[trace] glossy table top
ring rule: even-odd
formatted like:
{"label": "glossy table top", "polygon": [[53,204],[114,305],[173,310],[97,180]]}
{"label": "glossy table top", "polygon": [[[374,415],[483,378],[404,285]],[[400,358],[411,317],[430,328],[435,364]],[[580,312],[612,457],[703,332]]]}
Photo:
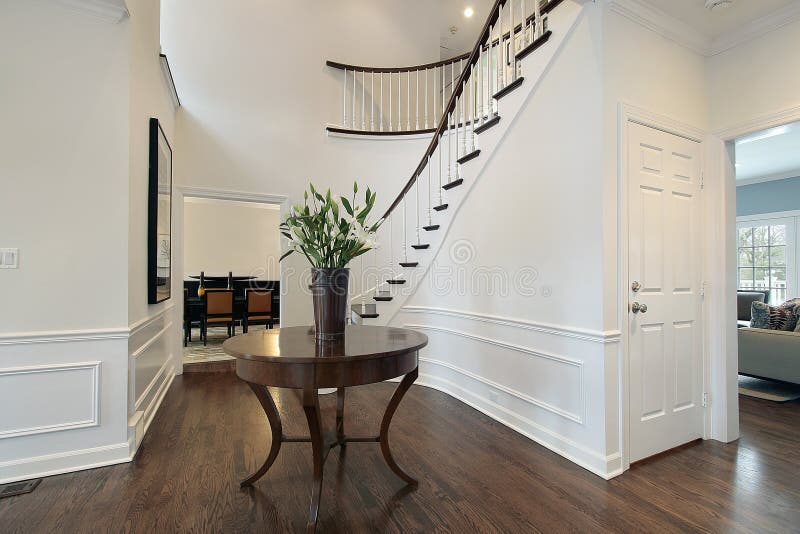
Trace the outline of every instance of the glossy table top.
{"label": "glossy table top", "polygon": [[224,342],[223,349],[226,353],[236,357],[250,360],[281,363],[306,363],[310,364],[343,362],[375,359],[417,351],[427,345],[428,339],[426,335],[413,330],[389,327],[348,325],[342,341],[316,341],[313,327],[307,326],[282,328],[278,330],[261,330],[233,337]]}

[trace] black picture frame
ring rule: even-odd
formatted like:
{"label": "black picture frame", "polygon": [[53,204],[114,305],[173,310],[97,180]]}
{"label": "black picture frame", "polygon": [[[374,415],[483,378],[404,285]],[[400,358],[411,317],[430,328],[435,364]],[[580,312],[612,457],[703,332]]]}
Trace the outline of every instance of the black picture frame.
{"label": "black picture frame", "polygon": [[171,295],[171,250],[172,224],[172,149],[157,118],[149,118],[149,154],[148,223],[148,304],[156,304],[169,299]]}

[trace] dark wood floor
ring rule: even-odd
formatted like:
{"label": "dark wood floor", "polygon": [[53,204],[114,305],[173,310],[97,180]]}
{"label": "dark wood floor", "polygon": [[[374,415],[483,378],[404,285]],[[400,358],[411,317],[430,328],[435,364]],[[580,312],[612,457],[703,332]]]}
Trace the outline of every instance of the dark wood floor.
{"label": "dark wood floor", "polygon": [[[741,398],[741,441],[730,445],[706,441],[638,465],[614,481],[604,481],[444,394],[416,385],[407,395],[394,420],[392,436],[396,459],[420,478],[420,488],[410,491],[387,469],[375,444],[349,444],[343,460],[335,450],[327,464],[318,532],[481,532],[627,532],[696,531],[787,532],[800,530],[800,403],[779,404],[747,398]],[[238,483],[265,458],[270,440],[265,417],[251,391],[232,374],[188,374],[175,379],[134,463],[46,478],[32,494],[0,500],[0,532],[300,532],[305,527],[311,465],[308,444],[285,444],[272,471],[251,490],[240,490]],[[380,384],[351,390],[347,404],[351,430],[374,430],[394,386]],[[286,434],[305,434],[305,420],[293,394],[285,390],[277,398]],[[334,398],[323,399],[326,421],[333,417]]]}

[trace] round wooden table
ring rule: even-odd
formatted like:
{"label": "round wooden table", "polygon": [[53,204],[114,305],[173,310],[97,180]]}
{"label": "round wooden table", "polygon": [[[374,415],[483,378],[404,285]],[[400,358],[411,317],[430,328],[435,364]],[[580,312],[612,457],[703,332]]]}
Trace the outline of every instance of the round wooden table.
{"label": "round wooden table", "polygon": [[[392,456],[388,439],[388,430],[393,416],[404,395],[418,376],[418,351],[427,344],[427,336],[415,331],[397,328],[370,326],[348,326],[344,338],[339,341],[315,341],[313,327],[293,327],[253,332],[228,339],[223,345],[224,352],[236,357],[236,374],[248,383],[262,405],[270,424],[272,436],[271,448],[262,466],[240,485],[249,487],[269,470],[284,442],[311,442],[313,458],[313,477],[307,532],[315,532],[320,502],[324,463],[329,451],[336,446],[345,447],[348,442],[379,442],[384,458],[390,469],[408,484],[417,484],[416,480],[398,466]],[[344,417],[345,388],[384,381],[404,375],[387,406],[377,436],[350,436],[345,434]],[[302,389],[302,403],[309,427],[309,437],[292,437],[283,434],[280,415],[267,386]],[[337,388],[336,428],[326,433],[322,427],[318,394],[319,388]]]}

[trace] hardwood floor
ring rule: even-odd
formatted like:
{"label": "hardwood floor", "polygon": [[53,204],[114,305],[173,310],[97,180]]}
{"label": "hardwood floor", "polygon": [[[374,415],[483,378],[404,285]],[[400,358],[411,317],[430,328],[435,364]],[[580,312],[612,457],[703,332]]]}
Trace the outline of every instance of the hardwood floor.
{"label": "hardwood floor", "polygon": [[[416,385],[408,393],[393,422],[392,443],[397,461],[420,479],[420,487],[411,491],[386,467],[375,444],[348,444],[343,460],[337,449],[327,463],[318,532],[489,532],[656,532],[677,531],[797,532],[800,528],[800,402],[781,404],[741,397],[741,439],[736,443],[699,442],[671,454],[644,461],[613,481],[604,481],[443,393]],[[0,500],[0,531],[4,533],[73,532],[300,532],[305,527],[312,459],[306,444],[284,444],[274,467],[254,488],[241,490],[238,483],[263,462],[270,440],[265,416],[249,388],[230,373],[197,373],[177,377],[133,463],[46,478],[32,494]],[[347,391],[348,430],[376,431],[394,385],[380,384]],[[306,434],[305,419],[294,392],[283,390],[276,397],[287,434]],[[327,395],[322,402],[326,424],[333,424],[335,396]]]}

